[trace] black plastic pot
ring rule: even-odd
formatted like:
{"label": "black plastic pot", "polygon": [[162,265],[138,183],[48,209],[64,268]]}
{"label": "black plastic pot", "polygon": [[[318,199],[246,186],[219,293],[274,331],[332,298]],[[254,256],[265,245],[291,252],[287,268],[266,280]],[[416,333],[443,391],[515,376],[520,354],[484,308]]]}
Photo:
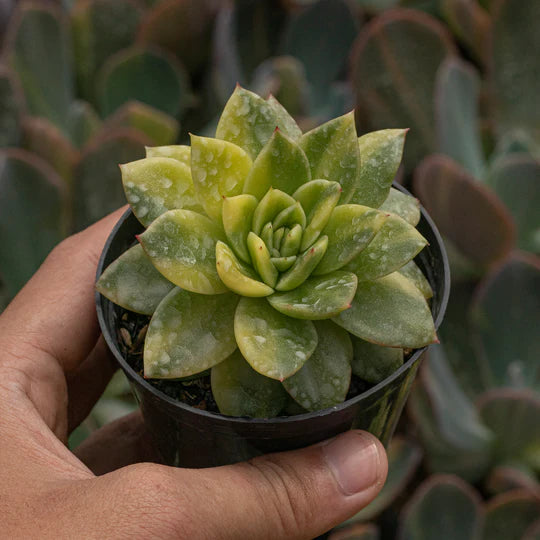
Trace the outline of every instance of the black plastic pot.
{"label": "black plastic pot", "polygon": [[[120,351],[117,340],[116,325],[121,309],[96,292],[96,299],[98,318],[105,340],[131,383],[132,389],[141,407],[144,421],[165,464],[186,467],[207,467],[227,464],[247,459],[263,453],[295,449],[318,442],[353,428],[367,429],[387,444],[392,435],[408,395],[425,348],[416,350],[406,363],[390,377],[365,392],[330,409],[295,416],[270,419],[254,419],[231,417],[200,410],[172,399],[151,385],[132,369]],[[446,308],[450,285],[449,267],[442,239],[428,214],[423,210],[418,229],[430,243],[416,259],[429,281],[434,291],[432,306],[436,327],[440,325]],[[129,209],[117,223],[107,241],[98,265],[97,276],[133,243],[135,235],[144,230]],[[403,187],[396,185],[401,191],[408,193]]]}

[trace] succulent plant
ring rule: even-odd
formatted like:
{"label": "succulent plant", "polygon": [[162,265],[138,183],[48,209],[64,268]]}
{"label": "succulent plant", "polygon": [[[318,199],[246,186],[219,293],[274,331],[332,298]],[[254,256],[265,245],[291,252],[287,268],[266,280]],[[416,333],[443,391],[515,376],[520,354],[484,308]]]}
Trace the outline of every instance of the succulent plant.
{"label": "succulent plant", "polygon": [[372,382],[383,379],[403,362],[403,349],[420,348],[436,340],[434,325],[426,298],[432,294],[429,285],[412,260],[427,243],[415,227],[420,215],[414,198],[392,192],[391,184],[400,163],[406,130],[386,130],[357,137],[352,111],[304,134],[275,98],[264,99],[238,86],[223,110],[214,138],[191,135],[191,145],[149,148],[145,159],[121,165],[124,190],[135,215],[146,229],[136,244],[106,269],[96,286],[101,293],[122,307],[152,316],[144,347],[144,377],[173,379],[193,376],[211,368],[212,391],[221,411],[231,415],[276,416],[284,406],[287,391],[305,410],[317,410],[343,402],[349,388],[354,345],[353,369]]}

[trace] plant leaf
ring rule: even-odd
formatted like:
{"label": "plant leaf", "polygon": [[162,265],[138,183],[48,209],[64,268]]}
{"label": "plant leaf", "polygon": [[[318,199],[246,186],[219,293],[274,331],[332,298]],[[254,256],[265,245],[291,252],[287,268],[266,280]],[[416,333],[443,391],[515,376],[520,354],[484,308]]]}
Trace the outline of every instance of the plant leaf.
{"label": "plant leaf", "polygon": [[[458,477],[446,475],[434,475],[425,480],[412,496],[400,517],[399,540],[426,540],[434,538],[443,538],[447,540],[476,540],[481,532],[483,522],[482,517],[480,496],[471,486]],[[435,515],[444,515],[444,520],[433,520]]]}
{"label": "plant leaf", "polygon": [[185,209],[202,213],[202,209],[195,194],[189,168],[182,163],[170,158],[155,157],[142,159],[121,165],[122,181],[127,199],[137,219],[147,228],[156,218],[169,210],[178,209]]}
{"label": "plant leaf", "polygon": [[141,245],[135,245],[124,253],[106,268],[100,277],[96,285],[96,289],[115,304],[137,313],[152,315],[160,302],[175,286],[158,272],[144,251]]}
{"label": "plant leaf", "polygon": [[216,139],[191,135],[191,171],[196,192],[208,216],[221,223],[223,198],[242,194],[243,183],[252,165],[250,157],[239,147],[234,144]]}
{"label": "plant leaf", "polygon": [[136,101],[131,101],[120,107],[106,122],[107,127],[130,127],[136,129],[147,136],[151,140],[153,145],[166,145],[175,141],[178,135],[179,129],[179,124],[174,118],[152,107]]}
{"label": "plant leaf", "polygon": [[192,211],[191,210],[171,210],[158,217],[138,239],[154,265],[169,281],[189,291],[205,295],[213,295],[228,291],[219,278],[216,267],[216,242],[225,240],[222,230],[207,217]]}
{"label": "plant leaf", "polygon": [[357,187],[352,199],[352,203],[377,208],[387,199],[393,181],[397,173],[402,157],[407,129],[386,129],[365,134],[358,139],[361,161],[361,167]]}
{"label": "plant leaf", "polygon": [[244,184],[244,193],[252,194],[260,201],[271,187],[278,189],[286,193],[291,194],[299,187],[312,179],[308,160],[302,149],[291,139],[276,129],[270,139],[262,149],[255,160]]}
{"label": "plant leaf", "polygon": [[11,75],[5,67],[0,67],[0,102],[2,106],[0,110],[0,147],[15,146],[19,143],[21,133],[20,126],[20,115],[22,107],[22,98],[17,91]]}
{"label": "plant leaf", "polygon": [[360,154],[358,144],[353,111],[345,115],[329,121],[304,134],[300,140],[300,146],[304,151],[309,161],[311,169],[311,175],[313,179],[323,179],[339,182],[343,190],[340,200],[341,204],[347,203],[353,197],[360,171]]}
{"label": "plant leaf", "polygon": [[298,254],[303,234],[303,230],[300,224],[296,224],[298,225],[293,226],[292,229],[285,228],[286,233],[283,238],[281,245],[280,252],[281,256],[286,257],[295,256]]}
{"label": "plant leaf", "polygon": [[357,279],[354,274],[340,271],[336,271],[319,277],[311,277],[292,291],[284,292],[277,292],[268,297],[268,301],[275,309],[284,314],[296,318],[314,320],[328,319],[337,315],[349,307],[356,291]]}
{"label": "plant leaf", "polygon": [[443,234],[449,238],[463,254],[473,261],[483,264],[489,264],[506,256],[513,247],[515,234],[513,222],[507,210],[493,192],[477,182],[457,164],[445,156],[437,155],[426,158],[415,171],[414,184],[415,191]]}
{"label": "plant leaf", "polygon": [[26,151],[15,149],[1,149],[0,155],[0,271],[7,298],[13,297],[39,267],[49,252],[65,235],[64,211],[66,198],[65,187],[62,181],[47,163]]}
{"label": "plant leaf", "polygon": [[251,264],[251,258],[247,246],[247,238],[251,228],[253,214],[258,203],[257,199],[251,195],[245,194],[232,197],[227,197],[223,200],[222,213],[222,219],[225,232],[230,245],[238,257],[240,257],[245,263]]}
{"label": "plant leaf", "polygon": [[133,43],[143,11],[140,6],[130,0],[119,0],[112,2],[105,0],[89,0],[84,2],[76,2],[70,12],[71,20],[76,71],[78,87],[86,100],[94,101],[95,95],[95,77],[99,69],[107,59],[115,53],[129,46]]}
{"label": "plant leaf", "polygon": [[27,4],[22,6],[14,16],[6,41],[6,57],[18,79],[24,94],[27,107],[30,114],[47,118],[68,136],[68,118],[69,106],[74,97],[74,87],[72,73],[72,61],[71,38],[67,21],[61,11],[51,6],[42,6],[38,4]]}
{"label": "plant leaf", "polygon": [[537,31],[536,21],[540,18],[540,5],[536,2],[522,2],[518,0],[501,0],[492,9],[492,29],[489,53],[489,86],[492,90],[492,96],[498,134],[501,135],[514,128],[521,128],[527,131],[536,141],[540,141],[540,110],[536,105],[540,89],[539,67],[534,55],[526,54],[526,51],[537,51],[540,47],[540,37]]}
{"label": "plant leaf", "polygon": [[76,100],[71,103],[68,118],[68,128],[73,144],[78,148],[84,147],[101,128],[102,122],[93,107],[87,102],[80,100]]}
{"label": "plant leaf", "polygon": [[311,181],[298,188],[293,194],[293,198],[300,202],[306,215],[307,225],[304,230],[300,250],[303,251],[313,244],[329,221],[332,213],[340,198],[342,190],[339,183],[320,179]]}
{"label": "plant leaf", "polygon": [[234,321],[235,334],[239,349],[253,369],[265,376],[282,381],[300,369],[313,353],[317,345],[317,334],[314,324],[310,321],[290,318],[278,312],[263,298],[252,298],[242,297],[237,308]]}
{"label": "plant leaf", "polygon": [[251,268],[245,265],[237,259],[232,250],[225,243],[218,241],[216,245],[216,259],[217,273],[224,284],[231,290],[242,296],[255,297],[262,297],[270,295],[274,292],[272,288],[261,282]]}
{"label": "plant leaf", "polygon": [[323,232],[329,239],[329,247],[319,265],[315,271],[315,275],[321,275],[341,268],[357,257],[376,236],[379,230],[384,226],[387,216],[380,211],[361,205],[349,204],[338,206],[334,209]]}
{"label": "plant leaf", "polygon": [[171,379],[189,376],[203,371],[219,363],[232,354],[236,348],[233,323],[234,313],[239,297],[231,293],[219,295],[199,295],[175,287],[164,299],[157,308],[150,322],[145,340],[144,355],[144,373],[147,378]]}
{"label": "plant leaf", "polygon": [[507,207],[517,226],[518,246],[522,249],[536,253],[540,253],[540,216],[537,210],[540,206],[540,162],[522,154],[513,154],[496,161],[488,176],[487,182]]}
{"label": "plant leaf", "polygon": [[482,540],[522,540],[524,535],[529,527],[537,520],[540,513],[540,503],[537,497],[532,493],[521,490],[515,490],[515,491],[503,494],[489,500],[486,505],[485,512],[485,524],[482,536]]}
{"label": "plant leaf", "polygon": [[393,347],[408,348],[420,348],[436,341],[436,336],[432,316],[425,299],[420,292],[409,280],[399,273],[395,272],[377,280],[359,282],[351,308],[343,312],[332,320],[356,336],[372,343]]}
{"label": "plant leaf", "polygon": [[175,159],[191,168],[191,147],[186,145],[165,145],[167,146],[146,147],[146,157],[165,157]]}
{"label": "plant leaf", "polygon": [[345,399],[350,385],[351,371],[352,345],[347,332],[329,320],[314,322],[318,337],[317,348],[299,371],[284,380],[283,385],[289,394],[305,409],[309,411],[318,411],[342,403]]}
{"label": "plant leaf", "polygon": [[297,287],[306,280],[317,266],[323,257],[328,247],[328,236],[322,236],[307,250],[298,256],[290,269],[281,275],[275,288],[278,291],[289,291]]}
{"label": "plant leaf", "polygon": [[265,283],[270,287],[275,287],[278,277],[278,272],[271,260],[269,251],[261,238],[252,232],[249,232],[247,239],[247,245],[254,268]]}
{"label": "plant leaf", "polygon": [[537,333],[531,334],[531,329],[540,328],[540,265],[536,257],[521,255],[513,255],[506,263],[487,277],[476,294],[472,305],[471,314],[475,343],[480,358],[490,371],[490,382],[492,386],[540,387],[540,367],[537,360],[540,356],[540,339]]}
{"label": "plant leaf", "polygon": [[478,104],[480,88],[480,77],[473,66],[450,56],[441,66],[437,75],[436,92],[436,120],[438,144],[438,150],[456,161],[477,179],[482,179],[485,167],[481,137],[480,137]]}
{"label": "plant leaf", "polygon": [[247,416],[253,418],[272,418],[278,416],[285,405],[287,400],[287,395],[283,387],[278,381],[262,375],[253,369],[237,350],[228,358],[212,368],[211,377],[212,392],[221,413],[233,416]]}
{"label": "plant leaf", "polygon": [[298,137],[298,133],[290,127],[293,121],[284,109],[279,109],[272,103],[266,101],[255,94],[238,86],[227,103],[219,120],[216,132],[216,137],[233,143],[244,149],[254,161],[259,153],[271,137],[277,127],[286,135],[294,140]]}
{"label": "plant leaf", "polygon": [[409,173],[425,155],[435,150],[434,94],[436,74],[439,66],[448,55],[453,54],[455,49],[446,29],[434,18],[415,10],[390,10],[376,18],[360,32],[352,52],[351,64],[352,80],[356,94],[358,107],[368,129],[383,129],[398,126],[411,127],[404,159],[405,170]]}
{"label": "plant leaf", "polygon": [[73,226],[76,231],[82,230],[93,223],[126,203],[126,199],[122,185],[121,172],[117,164],[135,161],[144,157],[144,147],[148,142],[147,138],[135,131],[123,128],[119,128],[104,135],[95,137],[84,149],[73,175]]}
{"label": "plant leaf", "polygon": [[360,281],[367,280],[373,280],[396,271],[416,256],[427,244],[427,240],[411,225],[397,215],[390,215],[368,245],[344,268],[357,274]]}
{"label": "plant leaf", "polygon": [[369,383],[376,384],[384,380],[398,369],[403,363],[403,349],[390,347],[385,347],[371,343],[358,338],[352,335],[352,340],[354,355],[352,362],[352,369],[354,374]]}
{"label": "plant leaf", "polygon": [[415,263],[412,259],[406,264],[399,269],[398,272],[410,280],[422,293],[427,300],[433,297],[433,291],[429,282],[419,267]]}
{"label": "plant leaf", "polygon": [[408,195],[394,188],[391,188],[387,198],[379,208],[379,210],[383,212],[394,213],[406,221],[415,228],[420,220],[420,204],[417,198]]}
{"label": "plant leaf", "polygon": [[277,215],[283,210],[295,204],[296,201],[289,195],[282,191],[277,189],[269,189],[268,191],[258,205],[253,215],[252,230],[257,236],[262,230],[262,229],[267,222],[272,222]]}
{"label": "plant leaf", "polygon": [[162,51],[146,49],[136,46],[131,48],[122,50],[113,55],[104,63],[97,76],[96,88],[102,114],[108,116],[126,102],[136,100],[146,104],[174,117],[183,113],[191,101],[188,75],[182,65],[174,58]]}
{"label": "plant leaf", "polygon": [[289,256],[287,257],[272,257],[271,260],[274,265],[279,272],[284,272],[292,266],[296,260],[297,256]]}

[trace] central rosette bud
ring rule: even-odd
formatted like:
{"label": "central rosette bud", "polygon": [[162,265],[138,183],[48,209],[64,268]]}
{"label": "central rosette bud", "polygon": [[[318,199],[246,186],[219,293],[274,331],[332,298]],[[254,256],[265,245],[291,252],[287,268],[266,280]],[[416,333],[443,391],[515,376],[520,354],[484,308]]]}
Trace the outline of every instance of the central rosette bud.
{"label": "central rosette bud", "polygon": [[328,247],[328,237],[321,233],[340,197],[341,187],[336,181],[314,180],[303,185],[290,195],[278,189],[270,188],[259,202],[254,195],[246,194],[226,198],[223,204],[222,221],[229,245],[219,241],[216,251],[217,273],[228,288],[244,296],[267,296],[276,291],[290,291],[302,284],[317,268],[323,259]]}

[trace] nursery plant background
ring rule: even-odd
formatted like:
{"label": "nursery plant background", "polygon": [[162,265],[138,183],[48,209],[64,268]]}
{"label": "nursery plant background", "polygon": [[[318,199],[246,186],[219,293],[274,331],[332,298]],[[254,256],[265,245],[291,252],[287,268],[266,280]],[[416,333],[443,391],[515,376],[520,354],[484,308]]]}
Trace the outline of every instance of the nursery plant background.
{"label": "nursery plant background", "polygon": [[[540,2],[533,0],[57,0],[26,2],[4,1],[0,6],[0,309],[17,293],[55,244],[125,203],[117,164],[144,157],[144,147],[185,142],[189,131],[212,136],[217,115],[237,82],[261,94],[273,93],[296,118],[304,130],[355,108],[359,133],[385,128],[409,126],[404,163],[396,178],[416,194],[438,224],[450,252],[453,290],[446,319],[440,331],[441,344],[430,349],[389,452],[391,466],[388,482],[374,503],[330,535],[330,539],[431,539],[536,540],[540,538],[540,191]],[[125,378],[117,374],[87,420],[73,434],[69,443],[75,447],[93,430],[135,409]]]}

